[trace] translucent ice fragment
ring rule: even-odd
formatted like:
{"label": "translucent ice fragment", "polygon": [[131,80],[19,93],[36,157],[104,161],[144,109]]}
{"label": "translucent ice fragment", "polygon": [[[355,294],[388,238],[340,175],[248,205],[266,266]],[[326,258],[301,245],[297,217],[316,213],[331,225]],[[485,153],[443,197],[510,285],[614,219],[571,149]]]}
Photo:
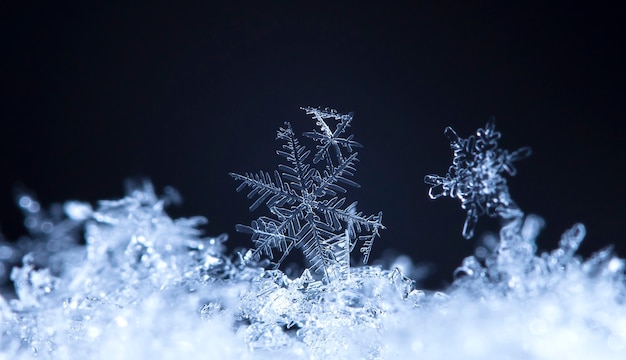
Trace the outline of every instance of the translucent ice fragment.
{"label": "translucent ice fragment", "polygon": [[572,228],[568,230],[563,234],[559,243],[559,248],[563,250],[563,257],[568,259],[572,257],[577,250],[580,245],[586,234],[586,229],[584,225],[580,223],[576,223]]}
{"label": "translucent ice fragment", "polygon": [[58,279],[50,274],[49,269],[36,270],[33,254],[27,254],[23,259],[23,266],[20,268],[13,268],[11,275],[11,279],[14,283],[21,307],[27,308],[32,307],[39,307],[42,299],[49,294],[54,291],[57,286]]}
{"label": "translucent ice fragment", "polygon": [[254,323],[247,327],[244,332],[246,342],[251,349],[269,349],[269,350],[281,348],[289,343],[289,337],[283,332],[281,327],[274,324]]}
{"label": "translucent ice fragment", "polygon": [[86,220],[93,212],[92,206],[87,203],[75,201],[68,201],[64,203],[63,208],[68,217],[73,220],[80,221]]}
{"label": "translucent ice fragment", "polygon": [[455,279],[459,279],[465,277],[476,278],[484,276],[484,269],[482,266],[474,256],[470,256],[465,258],[461,266],[455,270],[454,275]]}
{"label": "translucent ice fragment", "polygon": [[396,290],[401,297],[401,298],[406,299],[408,295],[414,288],[415,281],[411,279],[404,275],[400,269],[396,267],[389,276],[390,281],[394,286]]}

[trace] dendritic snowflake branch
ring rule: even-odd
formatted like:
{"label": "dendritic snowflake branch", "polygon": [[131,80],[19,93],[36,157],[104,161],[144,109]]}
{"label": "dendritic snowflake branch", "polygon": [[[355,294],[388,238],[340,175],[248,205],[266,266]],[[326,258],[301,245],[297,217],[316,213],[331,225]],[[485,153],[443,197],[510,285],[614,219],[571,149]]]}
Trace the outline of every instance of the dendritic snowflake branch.
{"label": "dendritic snowflake branch", "polygon": [[[234,179],[241,182],[236,191],[249,187],[248,199],[256,198],[249,210],[256,210],[263,202],[276,218],[262,217],[252,222],[251,226],[237,225],[237,231],[250,233],[256,248],[251,255],[257,257],[263,254],[274,260],[274,249],[282,254],[276,265],[282,262],[293,248],[299,248],[308,260],[312,270],[323,273],[328,280],[347,276],[350,263],[350,253],[358,241],[364,242],[361,248],[365,263],[369,258],[374,239],[379,236],[379,230],[385,228],[382,224],[382,213],[368,216],[356,211],[356,201],[345,208],[346,198],[336,196],[347,192],[346,186],[361,187],[358,183],[350,179],[355,173],[358,153],[352,151],[354,147],[363,147],[353,139],[353,135],[345,135],[353,116],[340,114],[333,110],[308,107],[303,109],[315,119],[319,129],[303,134],[319,143],[316,147],[317,151],[311,163],[307,162],[312,151],[301,145],[289,122],[277,130],[277,139],[285,142],[276,153],[286,159],[287,164],[280,164],[273,177],[266,172],[238,174],[230,173]],[[323,159],[326,165],[319,169],[315,166]],[[333,131],[329,120],[338,121]],[[335,156],[330,155],[331,150]]]}

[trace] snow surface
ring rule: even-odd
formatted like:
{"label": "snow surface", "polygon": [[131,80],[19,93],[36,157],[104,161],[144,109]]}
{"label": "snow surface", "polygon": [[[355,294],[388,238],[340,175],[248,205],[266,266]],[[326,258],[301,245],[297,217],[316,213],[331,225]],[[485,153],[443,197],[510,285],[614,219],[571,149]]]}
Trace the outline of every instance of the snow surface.
{"label": "snow surface", "polygon": [[[624,262],[605,249],[584,262],[573,253],[586,232],[580,223],[564,234],[560,247],[550,253],[529,256],[521,263],[503,263],[495,253],[492,261],[469,257],[457,271],[457,280],[445,292],[424,292],[413,288],[413,281],[396,269],[391,270],[370,266],[352,268],[348,278],[340,282],[324,282],[307,271],[292,280],[279,270],[263,270],[263,263],[242,263],[242,254],[226,255],[225,236],[203,237],[196,228],[204,219],[171,219],[162,209],[167,200],[156,196],[148,182],[120,200],[100,202],[95,211],[88,204],[66,204],[67,217],[58,221],[54,229],[32,243],[51,243],[67,236],[67,231],[58,227],[85,229],[85,246],[64,238],[62,247],[32,247],[43,250],[25,256],[22,265],[11,270],[17,296],[0,298],[0,359],[89,359],[184,358],[290,359],[349,358],[382,359],[415,358],[442,359],[557,359],[623,359],[626,354],[626,312],[624,306]],[[539,217],[527,216],[523,225],[524,243],[532,244],[542,222]]]}

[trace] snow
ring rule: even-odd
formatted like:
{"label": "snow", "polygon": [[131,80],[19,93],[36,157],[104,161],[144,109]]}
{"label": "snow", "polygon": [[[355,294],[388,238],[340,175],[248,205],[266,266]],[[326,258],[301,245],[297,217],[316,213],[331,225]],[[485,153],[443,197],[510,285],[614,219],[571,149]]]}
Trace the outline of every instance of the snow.
{"label": "snow", "polygon": [[[158,197],[149,182],[134,184],[123,199],[102,201],[95,206],[74,201],[45,210],[32,194],[25,194],[17,200],[26,218],[30,236],[17,243],[0,242],[0,259],[4,273],[0,281],[12,281],[16,292],[6,291],[0,298],[0,359],[174,359],[187,358],[246,359],[587,359],[626,359],[625,262],[606,247],[585,260],[575,254],[586,233],[584,225],[576,224],[564,233],[556,250],[537,254],[535,241],[545,221],[536,215],[525,215],[513,202],[499,168],[485,170],[494,182],[485,198],[463,192],[478,207],[483,201],[503,223],[499,235],[487,239],[479,252],[462,260],[450,288],[437,292],[415,289],[414,281],[404,274],[420,273],[408,255],[399,255],[390,269],[373,266],[346,267],[338,261],[327,263],[323,274],[307,269],[291,279],[279,269],[271,269],[268,259],[227,251],[227,235],[204,236],[198,227],[207,221],[202,217],[172,219],[165,211],[166,205],[176,202],[180,195],[170,188]],[[459,179],[431,177],[433,187],[480,177],[475,170],[472,176]]]}

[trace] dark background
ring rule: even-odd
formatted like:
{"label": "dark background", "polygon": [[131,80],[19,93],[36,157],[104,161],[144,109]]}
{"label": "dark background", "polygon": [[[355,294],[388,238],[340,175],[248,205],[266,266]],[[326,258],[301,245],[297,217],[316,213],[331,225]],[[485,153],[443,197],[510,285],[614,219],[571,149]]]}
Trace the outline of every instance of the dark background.
{"label": "dark background", "polygon": [[[304,5],[294,2],[171,4],[156,2],[150,5],[38,5],[6,0],[0,8],[1,61],[0,140],[0,224],[7,239],[22,235],[21,216],[13,201],[13,186],[21,183],[35,191],[44,204],[72,199],[92,201],[122,197],[124,179],[130,176],[148,176],[159,190],[170,184],[183,193],[184,205],[169,212],[177,216],[203,215],[209,218],[206,234],[230,233],[230,247],[249,245],[249,237],[234,232],[235,223],[247,224],[263,212],[248,213],[249,202],[227,173],[275,169],[281,159],[276,154],[275,130],[289,119],[298,133],[312,129],[315,123],[299,110],[299,106],[330,106],[342,112],[355,111],[352,133],[363,145],[356,180],[363,186],[348,193],[367,214],[383,210],[386,229],[375,244],[372,259],[380,258],[386,248],[409,254],[415,262],[436,265],[425,287],[436,288],[450,281],[454,268],[474,250],[475,242],[462,239],[461,230],[465,216],[456,200],[429,201],[423,178],[426,173],[444,174],[452,158],[443,129],[450,124],[465,138],[494,115],[503,134],[502,147],[513,150],[525,145],[533,147],[533,156],[518,163],[519,175],[509,181],[512,195],[526,212],[542,215],[548,223],[539,240],[540,249],[555,248],[561,232],[576,222],[585,222],[589,233],[581,251],[585,255],[614,242],[620,255],[626,257],[626,242],[623,124],[626,117],[624,12],[617,8],[579,6],[572,3],[521,5],[428,2],[369,5],[365,3]],[[496,221],[481,220],[476,233],[497,229]]]}

